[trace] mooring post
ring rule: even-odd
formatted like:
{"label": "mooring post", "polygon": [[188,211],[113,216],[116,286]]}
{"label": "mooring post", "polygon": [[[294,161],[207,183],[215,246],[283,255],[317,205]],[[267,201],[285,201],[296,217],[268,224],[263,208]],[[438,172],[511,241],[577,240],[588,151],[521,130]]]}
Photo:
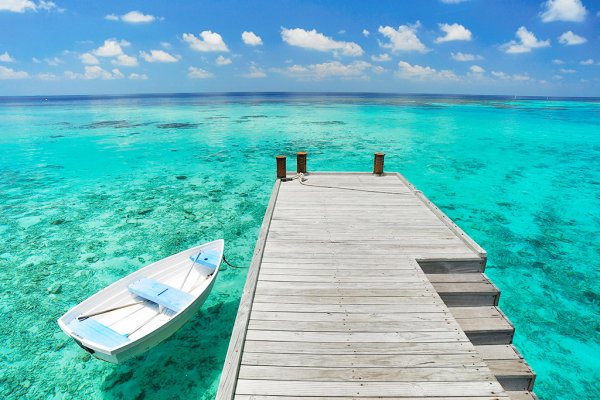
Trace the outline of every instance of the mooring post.
{"label": "mooring post", "polygon": [[384,172],[384,158],[385,154],[381,152],[376,152],[374,155],[374,162],[373,173],[378,175],[382,175]]}
{"label": "mooring post", "polygon": [[277,157],[276,155],[277,169],[277,178],[280,179],[286,178],[286,156],[284,155],[278,155]]}
{"label": "mooring post", "polygon": [[307,172],[306,161],[307,163],[307,152],[297,152],[297,174],[301,173],[306,174]]}

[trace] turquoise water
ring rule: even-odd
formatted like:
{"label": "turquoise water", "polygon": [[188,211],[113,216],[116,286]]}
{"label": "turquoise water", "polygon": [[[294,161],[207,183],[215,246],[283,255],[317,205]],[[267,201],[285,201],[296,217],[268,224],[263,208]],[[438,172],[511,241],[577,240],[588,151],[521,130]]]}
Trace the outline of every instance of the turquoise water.
{"label": "turquoise water", "polygon": [[600,390],[599,302],[600,256],[600,103],[591,101],[556,101],[428,97],[256,95],[250,96],[24,99],[0,99],[0,338],[0,397],[5,398],[92,398],[121,399],[212,398],[215,394],[246,271],[232,268],[224,270],[202,312],[169,340],[135,360],[115,367],[92,358],[64,336],[54,321],[67,309],[119,278],[150,262],[205,241],[225,237],[227,257],[236,264],[248,265],[274,179],[274,156],[283,152],[292,158],[299,149],[309,151],[309,170],[369,171],[374,151],[386,151],[386,169],[401,171],[489,252],[487,273],[502,291],[500,306],[516,326],[515,343],[538,374],[535,389],[541,399],[596,399]]}

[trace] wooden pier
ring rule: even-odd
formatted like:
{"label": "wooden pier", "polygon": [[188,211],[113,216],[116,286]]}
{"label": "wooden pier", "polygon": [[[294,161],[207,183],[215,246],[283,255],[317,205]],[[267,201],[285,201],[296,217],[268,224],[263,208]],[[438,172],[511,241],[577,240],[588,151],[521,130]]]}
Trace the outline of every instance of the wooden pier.
{"label": "wooden pier", "polygon": [[380,173],[312,173],[301,179],[285,180],[285,166],[278,165],[278,175],[260,232],[236,319],[217,395],[218,400],[325,398],[496,399],[535,399],[531,391],[535,375],[512,345],[513,327],[497,307],[499,292],[483,273],[486,260],[486,252],[401,175],[396,173],[383,174],[383,158],[381,154]]}

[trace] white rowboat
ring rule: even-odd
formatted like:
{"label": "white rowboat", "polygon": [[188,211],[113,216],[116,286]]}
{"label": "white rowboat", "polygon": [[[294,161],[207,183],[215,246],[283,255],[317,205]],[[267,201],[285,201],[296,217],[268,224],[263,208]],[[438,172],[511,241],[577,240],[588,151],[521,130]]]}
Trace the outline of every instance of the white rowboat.
{"label": "white rowboat", "polygon": [[114,283],[77,305],[57,320],[60,328],[83,348],[99,359],[113,363],[119,363],[146,351],[172,335],[198,311],[208,296],[216,279],[223,255],[225,241],[217,240],[184,251],[151,264]]}

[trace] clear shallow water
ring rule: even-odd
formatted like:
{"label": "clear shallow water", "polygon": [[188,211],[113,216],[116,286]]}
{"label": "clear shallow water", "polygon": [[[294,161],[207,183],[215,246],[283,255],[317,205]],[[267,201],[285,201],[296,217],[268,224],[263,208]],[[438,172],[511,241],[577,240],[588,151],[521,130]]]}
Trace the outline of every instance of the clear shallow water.
{"label": "clear shallow water", "polygon": [[84,99],[0,99],[0,338],[0,397],[5,398],[214,398],[246,271],[225,269],[201,313],[169,340],[135,360],[116,367],[93,359],[62,334],[54,321],[70,307],[119,278],[148,263],[207,240],[224,237],[228,259],[248,266],[274,179],[274,155],[288,154],[292,170],[295,151],[308,150],[310,170],[369,171],[374,151],[386,151],[386,169],[401,171],[489,252],[488,274],[502,291],[501,307],[516,326],[515,343],[538,374],[535,389],[541,399],[594,399],[600,391],[600,348],[599,342],[600,264],[600,102],[515,100],[497,98],[267,95],[263,96],[165,97]]}

